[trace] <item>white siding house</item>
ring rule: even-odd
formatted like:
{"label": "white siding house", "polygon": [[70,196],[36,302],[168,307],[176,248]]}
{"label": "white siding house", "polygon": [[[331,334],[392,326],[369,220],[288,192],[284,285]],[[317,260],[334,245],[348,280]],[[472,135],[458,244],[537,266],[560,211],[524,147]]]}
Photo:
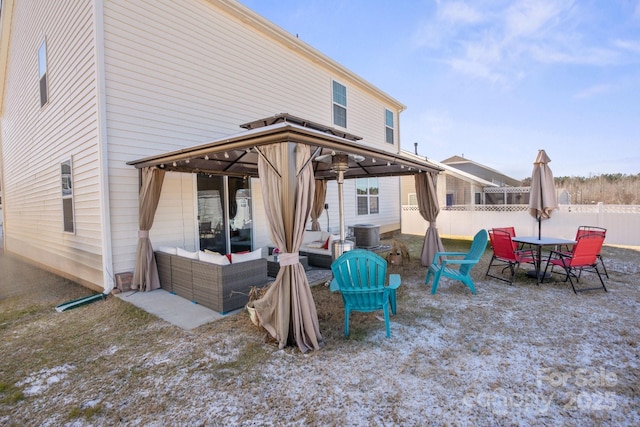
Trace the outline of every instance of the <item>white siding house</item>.
{"label": "white siding house", "polygon": [[[334,127],[334,81],[346,89],[346,132],[362,137],[362,143],[399,153],[399,114],[405,106],[340,65],[233,0],[135,0],[3,0],[0,48],[0,137],[5,250],[19,255],[95,289],[111,289],[115,273],[133,270],[137,240],[139,171],[125,163],[137,159],[207,142],[242,131],[240,124],[283,112]],[[195,174],[167,173],[150,238],[155,246],[169,244],[198,249],[198,184]],[[358,215],[355,179],[344,182],[346,224],[379,223],[382,232],[400,228],[400,178],[379,178],[379,213]],[[253,248],[270,244],[258,180],[252,178]],[[330,210],[319,219],[323,228],[338,229],[336,184],[330,181],[327,200]],[[387,142],[386,109],[393,114],[392,143]],[[46,42],[46,71],[44,75],[38,52]],[[46,101],[43,106],[43,76],[46,84]],[[70,175],[62,172],[69,163]]]}

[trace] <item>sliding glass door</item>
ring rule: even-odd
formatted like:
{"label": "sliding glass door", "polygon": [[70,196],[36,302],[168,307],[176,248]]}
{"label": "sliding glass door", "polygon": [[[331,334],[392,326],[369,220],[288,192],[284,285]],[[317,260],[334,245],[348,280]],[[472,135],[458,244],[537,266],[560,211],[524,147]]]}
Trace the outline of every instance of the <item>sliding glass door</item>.
{"label": "sliding glass door", "polygon": [[222,254],[248,251],[252,250],[252,222],[250,180],[241,178],[211,176],[199,174],[197,182],[198,190],[198,217],[200,237],[200,249],[214,251]]}

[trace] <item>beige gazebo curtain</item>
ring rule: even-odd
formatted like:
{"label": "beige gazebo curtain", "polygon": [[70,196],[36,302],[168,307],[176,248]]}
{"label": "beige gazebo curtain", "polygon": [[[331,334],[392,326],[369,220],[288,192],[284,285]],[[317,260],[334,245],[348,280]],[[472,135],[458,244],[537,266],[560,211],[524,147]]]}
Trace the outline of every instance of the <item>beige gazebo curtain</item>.
{"label": "beige gazebo curtain", "polygon": [[254,304],[260,323],[278,342],[280,348],[293,343],[297,344],[302,352],[320,349],[322,342],[316,308],[303,266],[298,259],[298,252],[302,243],[306,221],[310,213],[315,184],[312,171],[310,149],[308,145],[285,142],[259,147],[258,173],[261,181],[265,209],[269,224],[270,235],[277,248],[285,248],[280,255],[280,270],[264,297],[258,300]]}
{"label": "beige gazebo curtain", "polygon": [[141,169],[141,184],[139,200],[139,226],[137,250],[132,285],[142,291],[150,291],[160,287],[159,277],[152,246],[149,236],[149,231],[152,227],[162,188],[165,172],[155,167],[146,167]]}
{"label": "beige gazebo curtain", "polygon": [[421,264],[426,267],[430,266],[436,252],[444,251],[444,247],[438,233],[436,225],[436,220],[440,210],[437,195],[435,182],[437,178],[437,173],[431,172],[423,172],[415,175],[415,182],[419,212],[424,219],[429,222],[429,227],[427,228],[421,254]]}
{"label": "beige gazebo curtain", "polygon": [[326,198],[327,182],[326,180],[315,180],[315,187],[313,203],[311,211],[311,221],[312,219],[311,228],[312,231],[320,231],[321,227],[318,219],[321,215],[324,209],[325,202]]}

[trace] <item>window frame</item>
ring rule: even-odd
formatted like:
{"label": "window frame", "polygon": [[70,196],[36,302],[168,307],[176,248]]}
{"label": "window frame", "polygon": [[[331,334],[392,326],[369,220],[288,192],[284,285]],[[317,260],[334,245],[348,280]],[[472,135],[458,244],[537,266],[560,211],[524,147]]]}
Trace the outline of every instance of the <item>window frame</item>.
{"label": "window frame", "polygon": [[[385,107],[385,142],[394,145],[395,143],[395,113],[391,110]],[[391,120],[391,124],[389,124],[389,117]],[[389,136],[390,138],[392,140],[389,140]]]}
{"label": "window frame", "polygon": [[[72,159],[70,158],[60,162],[60,166],[62,213],[62,228],[65,233],[75,234],[76,229],[75,224],[75,217],[74,194],[73,190],[74,186],[73,179],[73,166]],[[66,165],[69,170],[67,174],[65,170]]]}
{"label": "window frame", "polygon": [[[339,126],[343,128],[347,128],[347,102],[348,96],[347,91],[347,87],[336,80],[332,80],[332,121],[334,125]],[[337,85],[339,89],[344,89],[344,100],[336,99],[337,94],[336,89]],[[338,117],[335,111],[342,111],[344,117]]]}
{"label": "window frame", "polygon": [[[367,177],[365,178],[356,178],[356,214],[359,216],[372,215],[376,215],[380,214],[380,192],[379,177]],[[361,199],[366,200],[366,213],[361,212],[361,205],[360,203]],[[360,193],[361,184],[366,179],[366,193]],[[375,210],[372,208],[372,204],[375,200]],[[375,193],[370,192],[375,188]],[[373,181],[375,185],[370,184]],[[362,205],[364,208],[365,204]]]}
{"label": "window frame", "polygon": [[42,108],[46,106],[49,102],[49,93],[48,89],[49,85],[48,72],[48,63],[47,42],[46,37],[39,46],[38,51],[38,72],[39,84],[40,106]]}

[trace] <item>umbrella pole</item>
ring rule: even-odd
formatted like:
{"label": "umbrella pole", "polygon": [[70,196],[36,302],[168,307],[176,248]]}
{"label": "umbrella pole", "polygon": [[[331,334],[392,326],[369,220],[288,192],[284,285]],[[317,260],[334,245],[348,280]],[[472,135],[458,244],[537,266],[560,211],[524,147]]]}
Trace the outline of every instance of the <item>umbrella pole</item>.
{"label": "umbrella pole", "polygon": [[541,238],[541,228],[542,218],[540,214],[538,217],[538,240],[542,239]]}
{"label": "umbrella pole", "polygon": [[[540,173],[540,206],[543,211],[544,209],[544,197],[542,189],[543,189],[543,175],[544,174]],[[542,215],[542,211],[541,211],[538,216],[538,240],[542,239],[541,238],[541,231]]]}

